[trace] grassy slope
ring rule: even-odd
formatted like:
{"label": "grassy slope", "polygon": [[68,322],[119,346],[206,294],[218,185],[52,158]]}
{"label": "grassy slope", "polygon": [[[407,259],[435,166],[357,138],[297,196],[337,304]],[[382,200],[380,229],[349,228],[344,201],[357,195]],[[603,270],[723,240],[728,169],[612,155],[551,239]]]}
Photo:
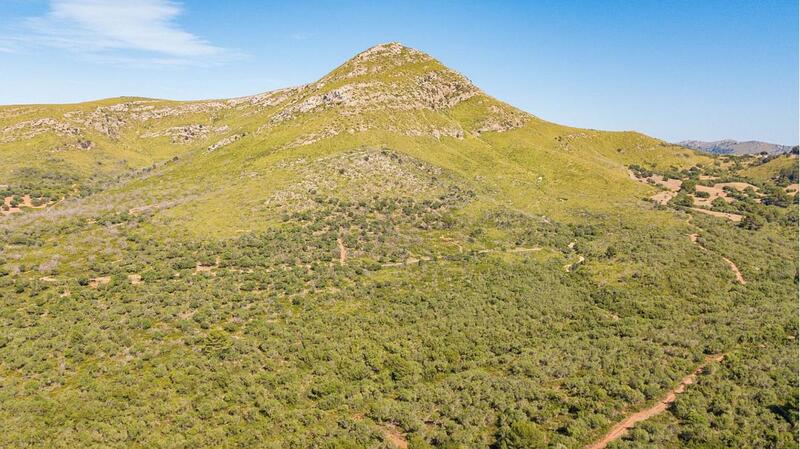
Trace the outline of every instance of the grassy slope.
{"label": "grassy slope", "polygon": [[797,157],[785,156],[772,159],[766,163],[745,168],[741,173],[742,175],[764,182],[772,180],[783,171],[797,167],[798,161]]}

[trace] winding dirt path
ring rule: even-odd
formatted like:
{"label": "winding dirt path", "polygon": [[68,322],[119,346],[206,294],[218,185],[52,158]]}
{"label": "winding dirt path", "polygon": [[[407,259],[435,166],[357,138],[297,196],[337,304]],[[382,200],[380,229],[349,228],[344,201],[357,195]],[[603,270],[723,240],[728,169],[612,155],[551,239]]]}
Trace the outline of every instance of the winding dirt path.
{"label": "winding dirt path", "polygon": [[695,382],[698,375],[706,366],[712,363],[719,362],[724,358],[724,354],[714,354],[706,357],[704,361],[691,373],[682,379],[680,383],[663,397],[654,405],[650,407],[639,411],[630,415],[612,427],[607,434],[595,442],[585,446],[585,449],[604,449],[609,443],[622,437],[626,432],[637,424],[665,411],[669,405],[677,399],[677,395],[683,393],[687,387]]}
{"label": "winding dirt path", "polygon": [[[737,280],[741,285],[746,285],[746,281],[743,276],[737,265],[731,260],[723,256],[720,256],[729,266],[732,272],[734,273]],[[698,242],[699,234],[694,233],[689,235],[690,240],[696,245],[704,251],[710,251]]]}
{"label": "winding dirt path", "polygon": [[721,258],[729,265],[731,269],[734,273],[738,282],[742,285],[746,285],[746,282],[742,274],[739,269],[734,262],[729,259],[725,257]]}
{"label": "winding dirt path", "polygon": [[727,213],[719,212],[701,208],[693,207],[691,209],[696,212],[699,212],[707,215],[714,216],[720,218],[724,218],[736,223],[741,222],[744,217],[742,215],[731,213]]}
{"label": "winding dirt path", "polygon": [[585,261],[585,257],[582,255],[578,255],[578,259],[576,262],[564,265],[564,270],[567,272],[571,272],[576,267]]}

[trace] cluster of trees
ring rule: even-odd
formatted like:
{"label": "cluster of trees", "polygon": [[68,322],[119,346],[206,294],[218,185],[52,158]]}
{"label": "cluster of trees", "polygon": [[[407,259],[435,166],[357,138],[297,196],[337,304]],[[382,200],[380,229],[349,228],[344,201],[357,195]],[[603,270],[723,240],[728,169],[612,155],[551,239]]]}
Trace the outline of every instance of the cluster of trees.
{"label": "cluster of trees", "polygon": [[46,170],[35,168],[22,168],[15,171],[12,175],[9,183],[0,189],[0,198],[11,196],[14,197],[12,205],[20,204],[22,196],[29,195],[35,205],[57,201],[66,196],[73,196],[79,177],[73,174],[55,170]]}

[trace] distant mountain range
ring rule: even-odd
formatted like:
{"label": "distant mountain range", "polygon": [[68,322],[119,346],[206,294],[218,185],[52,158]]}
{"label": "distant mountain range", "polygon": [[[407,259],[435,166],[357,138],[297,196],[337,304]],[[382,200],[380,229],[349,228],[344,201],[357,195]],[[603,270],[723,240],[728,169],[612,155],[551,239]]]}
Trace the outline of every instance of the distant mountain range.
{"label": "distant mountain range", "polygon": [[679,142],[678,145],[697,150],[715,154],[732,154],[739,155],[756,154],[764,152],[771,154],[778,154],[788,152],[793,148],[792,146],[775,144],[758,141],[739,141],[727,139],[716,141],[704,141],[690,140]]}

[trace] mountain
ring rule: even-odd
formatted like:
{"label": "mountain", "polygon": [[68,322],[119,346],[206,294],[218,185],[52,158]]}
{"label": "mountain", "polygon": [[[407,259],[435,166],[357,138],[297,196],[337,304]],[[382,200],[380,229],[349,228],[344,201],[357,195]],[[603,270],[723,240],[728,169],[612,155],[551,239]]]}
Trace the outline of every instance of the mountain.
{"label": "mountain", "polygon": [[618,423],[697,377],[671,407],[615,442],[618,447],[664,446],[796,447],[797,362],[797,197],[790,185],[797,175],[747,177],[754,160],[725,161],[634,132],[609,132],[556,125],[490,97],[466,78],[426,54],[394,42],[368,48],[314,83],[240,98],[185,102],[125,97],[68,105],[0,106],[0,188],[5,199],[0,220],[0,426],[1,447],[269,447],[308,448],[581,447],[602,444]]}
{"label": "mountain", "polygon": [[727,154],[744,155],[764,153],[771,154],[778,154],[790,152],[793,147],[786,145],[780,145],[757,141],[737,141],[728,139],[717,141],[701,141],[691,140],[679,142],[678,145],[705,152],[715,154]]}

